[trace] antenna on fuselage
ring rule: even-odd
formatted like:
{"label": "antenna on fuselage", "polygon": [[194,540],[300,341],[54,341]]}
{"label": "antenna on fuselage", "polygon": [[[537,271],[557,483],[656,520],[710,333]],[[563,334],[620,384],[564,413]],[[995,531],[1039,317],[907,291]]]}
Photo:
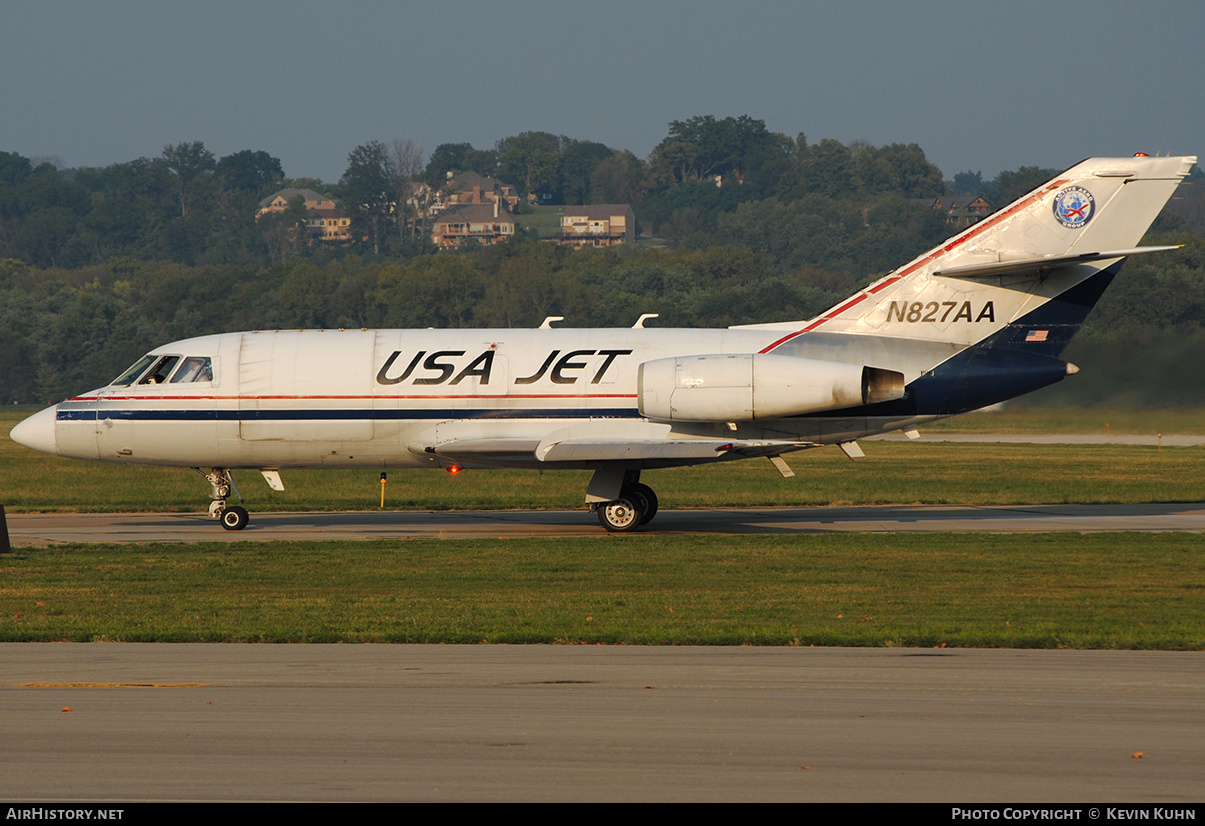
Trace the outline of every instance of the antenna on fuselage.
{"label": "antenna on fuselage", "polygon": [[552,329],[552,323],[565,320],[563,316],[547,316],[539,327],[539,329]]}
{"label": "antenna on fuselage", "polygon": [[637,329],[644,328],[644,322],[647,320],[659,317],[659,313],[645,313],[640,316],[632,326],[633,329]]}

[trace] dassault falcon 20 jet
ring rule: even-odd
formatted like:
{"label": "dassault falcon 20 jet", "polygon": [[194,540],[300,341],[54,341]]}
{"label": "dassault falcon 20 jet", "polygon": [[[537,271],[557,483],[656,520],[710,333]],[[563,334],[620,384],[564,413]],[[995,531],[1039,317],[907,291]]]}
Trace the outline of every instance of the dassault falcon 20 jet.
{"label": "dassault falcon 20 jet", "polygon": [[913,435],[918,424],[990,405],[1059,381],[1078,368],[1058,358],[1127,257],[1170,248],[1136,245],[1197,158],[1140,156],[1086,160],[811,320],[707,329],[571,329],[410,330],[260,331],[198,337],[157,347],[109,384],[39,412],[13,429],[12,439],[35,450],[80,459],[196,468],[211,482],[210,514],[229,530],[242,529],[249,521],[246,508],[229,504],[233,469],[258,469],[273,489],[283,489],[279,471],[294,468],[502,467],[594,470],[585,499],[607,531],[632,531],[655,517],[658,497],[640,478],[642,470],[767,456],[784,475],[792,475],[783,455],[834,443],[852,458],[860,458],[857,438],[897,430]]}

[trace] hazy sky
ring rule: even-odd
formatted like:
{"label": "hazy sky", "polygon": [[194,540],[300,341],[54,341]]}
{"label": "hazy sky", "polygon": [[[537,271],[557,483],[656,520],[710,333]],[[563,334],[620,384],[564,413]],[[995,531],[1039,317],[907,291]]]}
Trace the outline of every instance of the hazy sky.
{"label": "hazy sky", "polygon": [[200,140],[219,157],[246,148],[279,156],[286,174],[338,181],[353,147],[371,140],[412,139],[429,152],[442,143],[468,142],[485,149],[506,136],[533,129],[593,140],[645,157],[666,134],[668,121],[700,115],[751,115],[775,132],[875,143],[916,142],[947,176],[978,169],[987,177],[1022,165],[1064,168],[1089,155],[1205,151],[1205,5],[1198,0],[1065,2],[1002,0],[995,2],[780,2],[511,0],[507,2],[258,2],[139,0],[0,0],[0,150],[56,159],[66,166],[100,166],[160,154],[165,144]]}

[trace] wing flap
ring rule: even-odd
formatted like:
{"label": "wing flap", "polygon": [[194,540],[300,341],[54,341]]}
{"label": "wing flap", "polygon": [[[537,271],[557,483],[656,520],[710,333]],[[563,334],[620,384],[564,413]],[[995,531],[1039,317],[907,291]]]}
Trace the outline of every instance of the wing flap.
{"label": "wing flap", "polygon": [[659,442],[603,441],[564,441],[541,445],[535,454],[541,462],[554,462],[661,460],[703,460],[714,459],[731,449],[731,444],[707,440],[667,440]]}
{"label": "wing flap", "polygon": [[545,462],[680,460],[707,461],[730,453],[745,457],[755,457],[779,454],[815,446],[810,443],[787,441],[723,441],[706,439],[671,439],[644,442],[609,440],[568,440],[542,443],[535,456]]}
{"label": "wing flap", "polygon": [[488,464],[515,461],[530,461],[539,444],[539,440],[525,439],[491,438],[493,439],[464,439],[450,441],[418,448],[411,446],[411,452],[431,454],[444,458],[469,463],[481,463]]}
{"label": "wing flap", "polygon": [[550,435],[541,441],[523,438],[461,439],[421,447],[412,446],[411,450],[461,462],[489,464],[539,461],[546,463],[680,461],[691,463],[715,460],[729,453],[746,458],[769,456],[819,446],[809,442],[773,440],[753,440],[723,441],[716,439],[670,439],[656,440],[590,439],[570,439],[561,431]]}

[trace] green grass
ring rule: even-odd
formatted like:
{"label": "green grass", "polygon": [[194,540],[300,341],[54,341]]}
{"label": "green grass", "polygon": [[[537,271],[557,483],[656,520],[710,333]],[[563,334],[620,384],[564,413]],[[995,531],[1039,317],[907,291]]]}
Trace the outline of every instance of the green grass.
{"label": "green grass", "polygon": [[1205,563],[1197,536],[1140,534],[936,535],[885,535],[711,537],[605,536],[575,539],[64,546],[19,550],[0,559],[0,641],[118,641],[667,644],[1016,647],[1199,650],[1205,647]]}
{"label": "green grass", "polygon": [[[703,467],[648,471],[641,478],[656,489],[664,507],[789,506],[844,504],[983,504],[1172,502],[1205,500],[1205,447],[1166,448],[1102,445],[1027,445],[864,442],[867,461],[852,464],[835,448],[810,450],[787,457],[798,476],[784,480],[766,460],[750,460]],[[0,415],[0,503],[10,512],[202,511],[208,504],[209,485],[192,470],[126,466],[62,459],[30,451],[8,440],[7,432],[23,415],[7,410]],[[590,471],[467,471],[456,476],[433,470],[390,470],[386,494],[387,509],[581,508]],[[284,471],[285,492],[272,493],[256,472],[244,471],[234,475],[252,510],[341,510],[378,508],[380,501],[379,473],[374,470]]]}
{"label": "green grass", "polygon": [[1099,434],[1167,434],[1198,435],[1205,434],[1205,410],[1193,408],[1156,408],[1141,410],[1127,410],[1112,408],[1059,408],[1033,407],[1014,402],[1001,408],[974,412],[933,423],[922,427],[922,432],[997,433],[1076,433]]}
{"label": "green grass", "polygon": [[554,238],[559,235],[561,227],[561,219],[564,213],[564,206],[536,206],[531,213],[516,215],[517,222],[526,229],[534,230],[540,238]]}

